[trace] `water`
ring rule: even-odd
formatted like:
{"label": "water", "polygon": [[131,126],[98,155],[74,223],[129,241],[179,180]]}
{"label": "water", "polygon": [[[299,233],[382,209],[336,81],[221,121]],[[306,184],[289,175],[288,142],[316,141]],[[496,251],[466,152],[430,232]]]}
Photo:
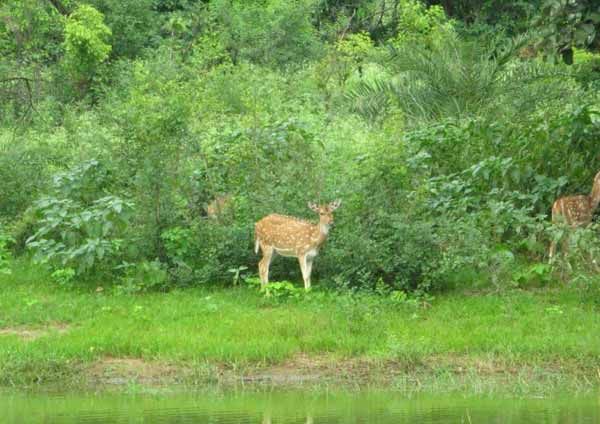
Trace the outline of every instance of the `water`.
{"label": "water", "polygon": [[560,397],[556,398],[495,399],[458,396],[433,397],[429,396],[408,397],[399,393],[320,394],[299,392],[280,393],[212,395],[116,395],[104,394],[54,395],[42,394],[0,393],[0,423],[108,423],[183,423],[238,424],[252,423],[273,424],[409,423],[500,423],[505,424],[540,423],[600,423],[600,396],[577,398]]}

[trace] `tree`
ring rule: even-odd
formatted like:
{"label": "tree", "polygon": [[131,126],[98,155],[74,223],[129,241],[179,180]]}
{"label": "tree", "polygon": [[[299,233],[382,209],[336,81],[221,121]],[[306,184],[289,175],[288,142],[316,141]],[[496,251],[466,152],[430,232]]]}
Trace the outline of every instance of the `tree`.
{"label": "tree", "polygon": [[60,0],[49,0],[49,1],[60,14],[64,16],[68,16],[69,15],[69,11],[67,9],[62,3]]}
{"label": "tree", "polygon": [[104,15],[96,9],[88,5],[83,4],[78,6],[68,18],[66,23],[64,44],[65,52],[65,64],[79,94],[84,94],[100,64],[108,58],[112,48],[109,39],[112,34],[110,28],[104,24]]}
{"label": "tree", "polygon": [[579,48],[591,51],[600,51],[600,4],[595,0],[547,0],[543,5],[536,21],[538,27],[541,31],[541,39],[540,46],[549,57],[562,56],[563,61],[568,64],[573,64],[573,48]]}
{"label": "tree", "polygon": [[502,22],[503,26],[518,27],[528,22],[528,16],[538,8],[541,0],[519,0],[515,1],[497,0],[425,0],[426,5],[439,5],[443,7],[447,15],[452,18],[461,20],[468,24],[476,22],[484,22],[488,24],[494,25]]}

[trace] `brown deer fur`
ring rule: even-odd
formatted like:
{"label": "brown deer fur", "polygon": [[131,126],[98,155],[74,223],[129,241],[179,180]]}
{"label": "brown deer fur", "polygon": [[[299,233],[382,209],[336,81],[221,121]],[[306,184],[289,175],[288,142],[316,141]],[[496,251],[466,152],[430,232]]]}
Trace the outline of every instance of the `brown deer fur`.
{"label": "brown deer fur", "polygon": [[262,250],[263,257],[259,263],[259,272],[261,280],[261,286],[268,284],[269,267],[274,253],[285,256],[298,258],[306,290],[311,286],[310,279],[314,257],[316,257],[320,247],[328,237],[329,231],[334,222],[333,213],[341,204],[340,199],[329,204],[318,206],[312,202],[307,205],[320,216],[319,223],[315,224],[308,221],[293,217],[275,214],[271,214],[258,221],[255,226],[255,251]]}
{"label": "brown deer fur", "polygon": [[[572,228],[589,225],[592,221],[594,211],[600,202],[600,172],[598,172],[594,179],[591,195],[579,195],[562,197],[556,200],[552,207],[552,222],[555,224],[563,222]],[[556,241],[552,241],[550,246],[549,257],[553,258],[556,251]],[[563,249],[566,253],[567,247],[567,239],[563,240]]]}
{"label": "brown deer fur", "polygon": [[227,194],[222,196],[218,196],[206,206],[207,217],[216,219],[223,215],[223,214],[231,204],[233,200],[233,195]]}

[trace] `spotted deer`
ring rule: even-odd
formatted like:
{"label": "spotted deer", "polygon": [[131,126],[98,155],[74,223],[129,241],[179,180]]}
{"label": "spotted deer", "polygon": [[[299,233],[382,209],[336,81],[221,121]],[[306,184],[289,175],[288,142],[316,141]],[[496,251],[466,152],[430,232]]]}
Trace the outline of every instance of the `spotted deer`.
{"label": "spotted deer", "polygon": [[[562,197],[556,200],[552,207],[552,222],[555,224],[563,222],[572,228],[575,228],[589,225],[592,221],[594,211],[600,202],[600,172],[598,172],[594,179],[591,195],[579,195]],[[551,260],[556,252],[557,243],[554,239],[550,244],[549,256]],[[566,254],[568,247],[568,239],[564,238],[562,246]]]}
{"label": "spotted deer", "polygon": [[278,214],[271,214],[258,221],[255,226],[255,252],[262,250],[263,257],[259,263],[259,271],[262,287],[268,284],[269,268],[274,253],[284,256],[298,258],[306,290],[310,289],[311,285],[310,279],[312,270],[313,260],[317,256],[319,249],[326,240],[334,222],[333,213],[341,204],[341,200],[337,200],[327,205],[319,205],[309,202],[308,207],[320,215],[318,224],[297,218]]}

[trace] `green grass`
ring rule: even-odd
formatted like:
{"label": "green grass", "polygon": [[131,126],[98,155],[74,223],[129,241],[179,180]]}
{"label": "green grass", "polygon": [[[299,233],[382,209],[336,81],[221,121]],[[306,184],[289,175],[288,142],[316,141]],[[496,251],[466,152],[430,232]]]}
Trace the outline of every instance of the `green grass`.
{"label": "green grass", "polygon": [[[576,373],[597,384],[600,374],[600,316],[592,305],[581,304],[579,294],[569,288],[533,291],[512,291],[491,295],[469,296],[458,293],[436,297],[431,308],[424,309],[404,304],[396,304],[373,295],[356,296],[316,291],[300,299],[277,303],[248,288],[223,289],[199,288],[135,295],[112,295],[108,289],[98,294],[93,286],[67,289],[55,286],[44,270],[19,264],[10,275],[0,277],[0,329],[40,329],[45,331],[42,336],[27,340],[15,334],[0,334],[0,385],[20,385],[85,377],[77,373],[100,358],[139,358],[170,363],[212,364],[231,369],[265,366],[287,360],[301,353],[310,357],[328,357],[332,362],[359,358],[380,363],[391,362],[406,369],[426,369],[431,374],[454,373],[461,364],[469,368],[482,361],[492,367],[544,369],[561,373]],[[63,332],[53,329],[58,323],[69,327]]]}

